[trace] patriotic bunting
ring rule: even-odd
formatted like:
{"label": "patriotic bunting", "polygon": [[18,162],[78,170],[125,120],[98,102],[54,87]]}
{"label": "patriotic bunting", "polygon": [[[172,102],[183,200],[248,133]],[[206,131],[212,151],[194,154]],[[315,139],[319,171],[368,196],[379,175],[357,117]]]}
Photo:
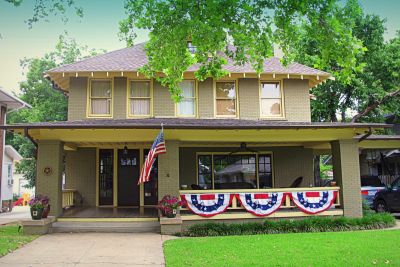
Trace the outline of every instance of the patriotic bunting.
{"label": "patriotic bunting", "polygon": [[221,213],[225,211],[231,204],[234,194],[226,193],[222,193],[220,194],[185,194],[181,195],[182,200],[186,203],[188,208],[194,213],[201,216],[206,217],[211,217]]}
{"label": "patriotic bunting", "polygon": [[285,193],[278,192],[276,193],[241,193],[237,194],[237,197],[243,207],[249,212],[255,215],[260,217],[267,216],[273,213],[281,207],[284,197]]}
{"label": "patriotic bunting", "polygon": [[316,214],[324,211],[330,208],[334,202],[337,196],[337,191],[330,190],[328,191],[321,191],[299,192],[290,192],[290,196],[293,201],[298,208],[305,213],[310,214]]}

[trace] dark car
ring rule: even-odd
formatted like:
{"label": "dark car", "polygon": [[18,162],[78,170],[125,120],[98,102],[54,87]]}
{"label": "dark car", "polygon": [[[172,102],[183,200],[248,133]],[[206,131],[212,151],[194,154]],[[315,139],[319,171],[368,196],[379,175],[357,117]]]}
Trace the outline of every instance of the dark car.
{"label": "dark car", "polygon": [[380,191],[375,195],[374,202],[374,209],[378,212],[400,212],[400,178],[397,178],[392,184],[385,189]]}
{"label": "dark car", "polygon": [[385,189],[385,186],[377,176],[362,176],[361,179],[361,194],[364,202],[372,208],[373,208],[373,201],[376,194],[378,192]]}

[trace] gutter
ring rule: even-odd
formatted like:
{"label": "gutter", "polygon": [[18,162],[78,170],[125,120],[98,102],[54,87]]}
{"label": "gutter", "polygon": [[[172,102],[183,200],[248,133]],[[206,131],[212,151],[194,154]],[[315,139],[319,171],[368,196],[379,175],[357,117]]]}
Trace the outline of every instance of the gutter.
{"label": "gutter", "polygon": [[360,137],[358,141],[359,143],[364,140],[367,139],[371,134],[372,136],[372,129],[370,126],[369,129],[367,133]]}

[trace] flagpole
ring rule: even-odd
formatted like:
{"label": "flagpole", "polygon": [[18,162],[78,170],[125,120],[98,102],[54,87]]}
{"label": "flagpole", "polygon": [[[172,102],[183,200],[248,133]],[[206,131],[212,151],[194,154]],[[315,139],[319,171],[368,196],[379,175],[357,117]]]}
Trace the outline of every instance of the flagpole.
{"label": "flagpole", "polygon": [[163,128],[164,124],[162,123],[161,122],[161,127],[162,129],[161,129],[163,132],[164,128]]}

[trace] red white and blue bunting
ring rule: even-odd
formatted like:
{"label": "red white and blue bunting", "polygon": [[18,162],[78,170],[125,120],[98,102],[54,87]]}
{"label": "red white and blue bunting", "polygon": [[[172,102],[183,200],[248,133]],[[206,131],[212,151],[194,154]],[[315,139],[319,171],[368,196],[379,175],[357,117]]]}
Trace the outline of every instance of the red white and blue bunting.
{"label": "red white and blue bunting", "polygon": [[234,194],[226,193],[221,193],[219,194],[185,194],[181,195],[182,200],[186,203],[187,207],[194,213],[201,216],[206,217],[210,217],[214,216],[223,212],[231,205]]}
{"label": "red white and blue bunting", "polygon": [[237,194],[237,197],[243,207],[249,212],[255,215],[260,217],[267,216],[273,213],[281,207],[285,194],[281,192],[277,192],[275,193],[241,193]]}
{"label": "red white and blue bunting", "polygon": [[330,208],[334,202],[337,196],[337,191],[331,190],[327,191],[314,191],[306,192],[308,191],[302,192],[290,192],[290,196],[295,205],[303,212],[309,214],[316,214],[324,211]]}

